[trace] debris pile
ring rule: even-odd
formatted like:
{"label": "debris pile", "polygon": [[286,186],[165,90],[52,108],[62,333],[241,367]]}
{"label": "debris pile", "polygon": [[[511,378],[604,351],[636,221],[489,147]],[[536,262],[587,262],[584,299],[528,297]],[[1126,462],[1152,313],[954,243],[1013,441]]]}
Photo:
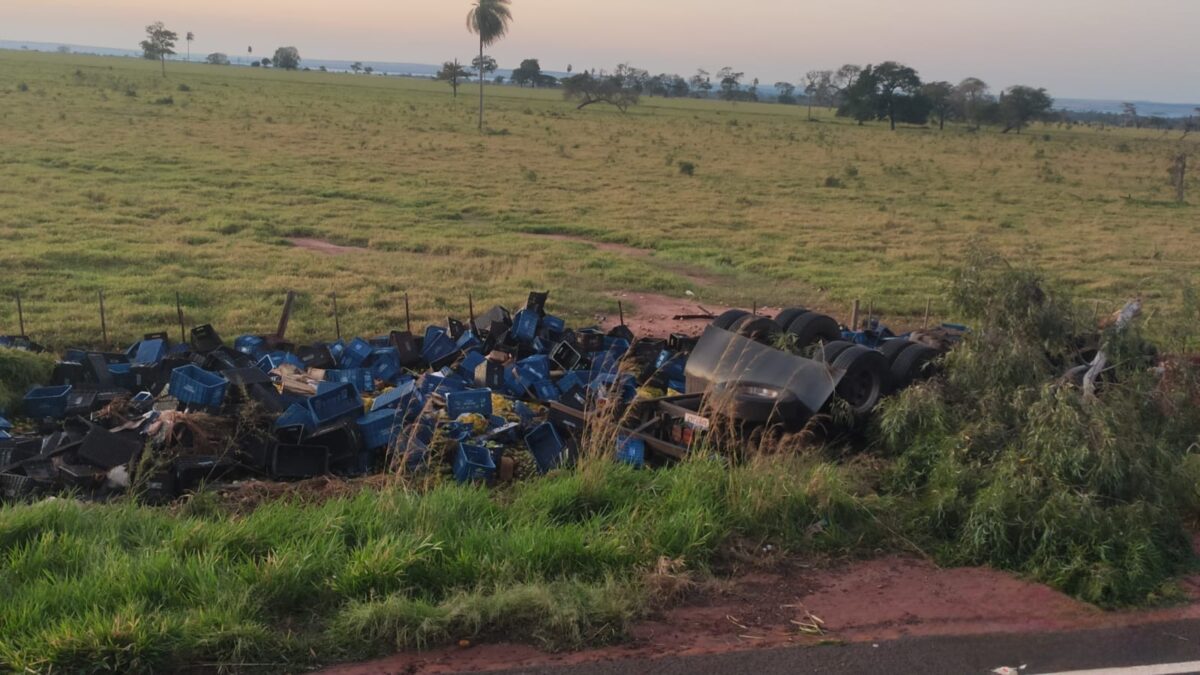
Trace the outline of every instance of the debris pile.
{"label": "debris pile", "polygon": [[881,397],[926,374],[939,352],[874,325],[854,331],[819,313],[789,307],[774,319],[735,309],[713,319],[702,336],[636,337],[623,323],[607,332],[595,327],[576,330],[546,311],[547,293],[534,292],[516,313],[498,305],[465,323],[452,317],[417,334],[410,329],[373,337],[298,345],[284,338],[293,295],[289,297],[275,335],[241,335],[228,344],[210,324],[193,328],[188,342],[174,344],[165,333],[148,334],[120,354],[70,349],[55,366],[51,383],[31,389],[23,399],[24,434],[0,417],[0,499],[16,500],[69,489],[84,497],[101,499],[133,489],[147,502],[164,502],[204,484],[253,478],[290,482],[329,474],[348,477],[379,473],[418,475],[445,473],[460,482],[496,482],[547,472],[574,460],[590,423],[612,431],[601,439],[617,460],[638,466],[680,459],[712,430],[713,400],[727,397],[724,413],[739,434],[756,427],[797,429],[839,397],[859,419],[870,413]]}

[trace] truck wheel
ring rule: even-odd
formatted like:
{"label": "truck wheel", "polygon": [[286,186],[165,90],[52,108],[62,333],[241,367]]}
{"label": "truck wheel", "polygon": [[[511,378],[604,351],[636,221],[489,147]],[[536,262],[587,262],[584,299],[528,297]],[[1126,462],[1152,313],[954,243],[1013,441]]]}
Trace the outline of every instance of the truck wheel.
{"label": "truck wheel", "polygon": [[787,327],[787,331],[795,336],[796,348],[802,348],[813,344],[820,340],[828,342],[841,339],[840,328],[835,320],[825,315],[813,312],[809,312],[794,319]]}
{"label": "truck wheel", "polygon": [[764,344],[771,344],[774,338],[781,333],[782,329],[777,322],[767,317],[748,314],[735,321],[729,328],[730,331]]}
{"label": "truck wheel", "polygon": [[713,320],[711,325],[720,328],[728,330],[734,322],[750,314],[744,310],[736,309],[730,309],[720,315]]}
{"label": "truck wheel", "polygon": [[895,391],[908,386],[917,380],[924,379],[932,374],[932,367],[933,363],[939,355],[938,351],[923,345],[916,344],[912,348],[906,349],[900,353],[890,367],[892,385]]}
{"label": "truck wheel", "polygon": [[815,350],[814,358],[822,361],[827,364],[832,364],[837,358],[841,354],[846,350],[854,346],[851,342],[840,340],[836,340],[831,342],[826,342]]}
{"label": "truck wheel", "polygon": [[809,310],[799,307],[791,307],[782,310],[774,319],[781,327],[786,329],[794,320],[802,315],[807,314]]}
{"label": "truck wheel", "polygon": [[870,413],[878,403],[883,393],[888,374],[887,362],[883,355],[874,350],[856,345],[844,351],[834,360],[832,367],[846,370],[845,374],[837,386],[836,393],[848,406],[851,412],[858,419]]}
{"label": "truck wheel", "polygon": [[884,356],[890,365],[894,363],[898,355],[912,346],[918,344],[906,339],[898,338],[885,341],[877,348]]}

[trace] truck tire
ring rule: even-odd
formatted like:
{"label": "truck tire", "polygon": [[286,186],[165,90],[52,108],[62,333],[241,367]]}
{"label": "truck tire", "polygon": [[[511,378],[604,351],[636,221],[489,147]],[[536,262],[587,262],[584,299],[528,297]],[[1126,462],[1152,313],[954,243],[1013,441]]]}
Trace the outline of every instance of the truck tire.
{"label": "truck tire", "polygon": [[924,379],[932,374],[932,365],[934,361],[940,355],[938,351],[924,345],[917,344],[910,348],[906,349],[900,353],[890,367],[892,390],[900,390],[910,385],[917,380]]}
{"label": "truck tire", "polygon": [[718,316],[712,321],[711,325],[719,328],[728,330],[734,322],[750,314],[744,310],[736,309],[730,309]]}
{"label": "truck tire", "polygon": [[787,326],[786,331],[795,336],[795,347],[802,348],[811,345],[820,340],[828,342],[839,340],[841,336],[840,328],[835,320],[825,315],[813,312],[809,312],[796,318]]}
{"label": "truck tire", "polygon": [[825,343],[818,348],[813,357],[827,364],[832,364],[842,352],[856,345],[850,342],[841,340],[834,341]]}
{"label": "truck tire", "polygon": [[899,338],[885,341],[877,348],[887,360],[890,365],[894,363],[898,355],[912,346],[918,344],[906,339]]}
{"label": "truck tire", "polygon": [[809,310],[801,307],[790,307],[782,310],[774,319],[782,328],[786,329],[794,320],[802,315],[809,313]]}
{"label": "truck tire", "polygon": [[732,323],[729,330],[743,336],[764,344],[772,345],[773,339],[781,333],[782,329],[777,322],[767,317],[748,314]]}
{"label": "truck tire", "polygon": [[834,361],[832,367],[846,370],[845,374],[836,389],[837,396],[846,403],[855,418],[860,419],[869,414],[876,406],[883,395],[888,378],[887,360],[879,352],[859,345],[855,345],[850,348],[842,351]]}

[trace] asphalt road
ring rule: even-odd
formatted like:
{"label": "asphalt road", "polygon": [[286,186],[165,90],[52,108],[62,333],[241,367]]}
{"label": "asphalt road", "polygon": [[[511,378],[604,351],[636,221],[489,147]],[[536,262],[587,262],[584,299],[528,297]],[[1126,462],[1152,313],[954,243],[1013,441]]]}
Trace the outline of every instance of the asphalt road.
{"label": "asphalt road", "polygon": [[[1058,633],[985,635],[960,637],[923,637],[875,643],[751,650],[724,654],[607,661],[566,667],[508,670],[503,673],[527,673],[541,675],[624,675],[642,673],[693,675],[708,673],[751,673],[759,675],[818,673],[834,675],[855,673],[988,674],[1001,667],[1021,668],[1020,675],[1030,675],[1100,669],[1132,675],[1158,675],[1163,673],[1200,672],[1200,621],[1191,620],[1114,629]],[[1190,667],[1142,669],[1132,667],[1198,661]]]}

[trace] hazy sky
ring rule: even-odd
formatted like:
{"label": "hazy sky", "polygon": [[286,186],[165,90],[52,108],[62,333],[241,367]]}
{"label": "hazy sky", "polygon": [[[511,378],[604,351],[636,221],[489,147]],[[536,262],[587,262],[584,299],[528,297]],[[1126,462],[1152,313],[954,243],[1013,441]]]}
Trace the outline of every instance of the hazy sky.
{"label": "hazy sky", "polygon": [[[537,57],[546,69],[610,67],[623,60],[650,70],[691,74],[700,65],[713,71],[727,64],[769,84],[781,79],[797,81],[806,70],[893,59],[915,66],[926,80],[979,76],[996,88],[1018,83],[1047,87],[1054,96],[1187,102],[1200,100],[1200,0],[742,0],[736,3],[713,0],[513,0],[514,23],[510,35],[490,51],[504,67],[514,67],[522,58]],[[309,57],[431,63],[470,56],[475,47],[464,27],[467,0],[0,0],[0,39],[136,48],[146,22],[161,20],[178,32],[195,31],[194,55],[222,51],[236,56],[253,44],[256,54],[270,55],[278,45],[294,45]]]}

